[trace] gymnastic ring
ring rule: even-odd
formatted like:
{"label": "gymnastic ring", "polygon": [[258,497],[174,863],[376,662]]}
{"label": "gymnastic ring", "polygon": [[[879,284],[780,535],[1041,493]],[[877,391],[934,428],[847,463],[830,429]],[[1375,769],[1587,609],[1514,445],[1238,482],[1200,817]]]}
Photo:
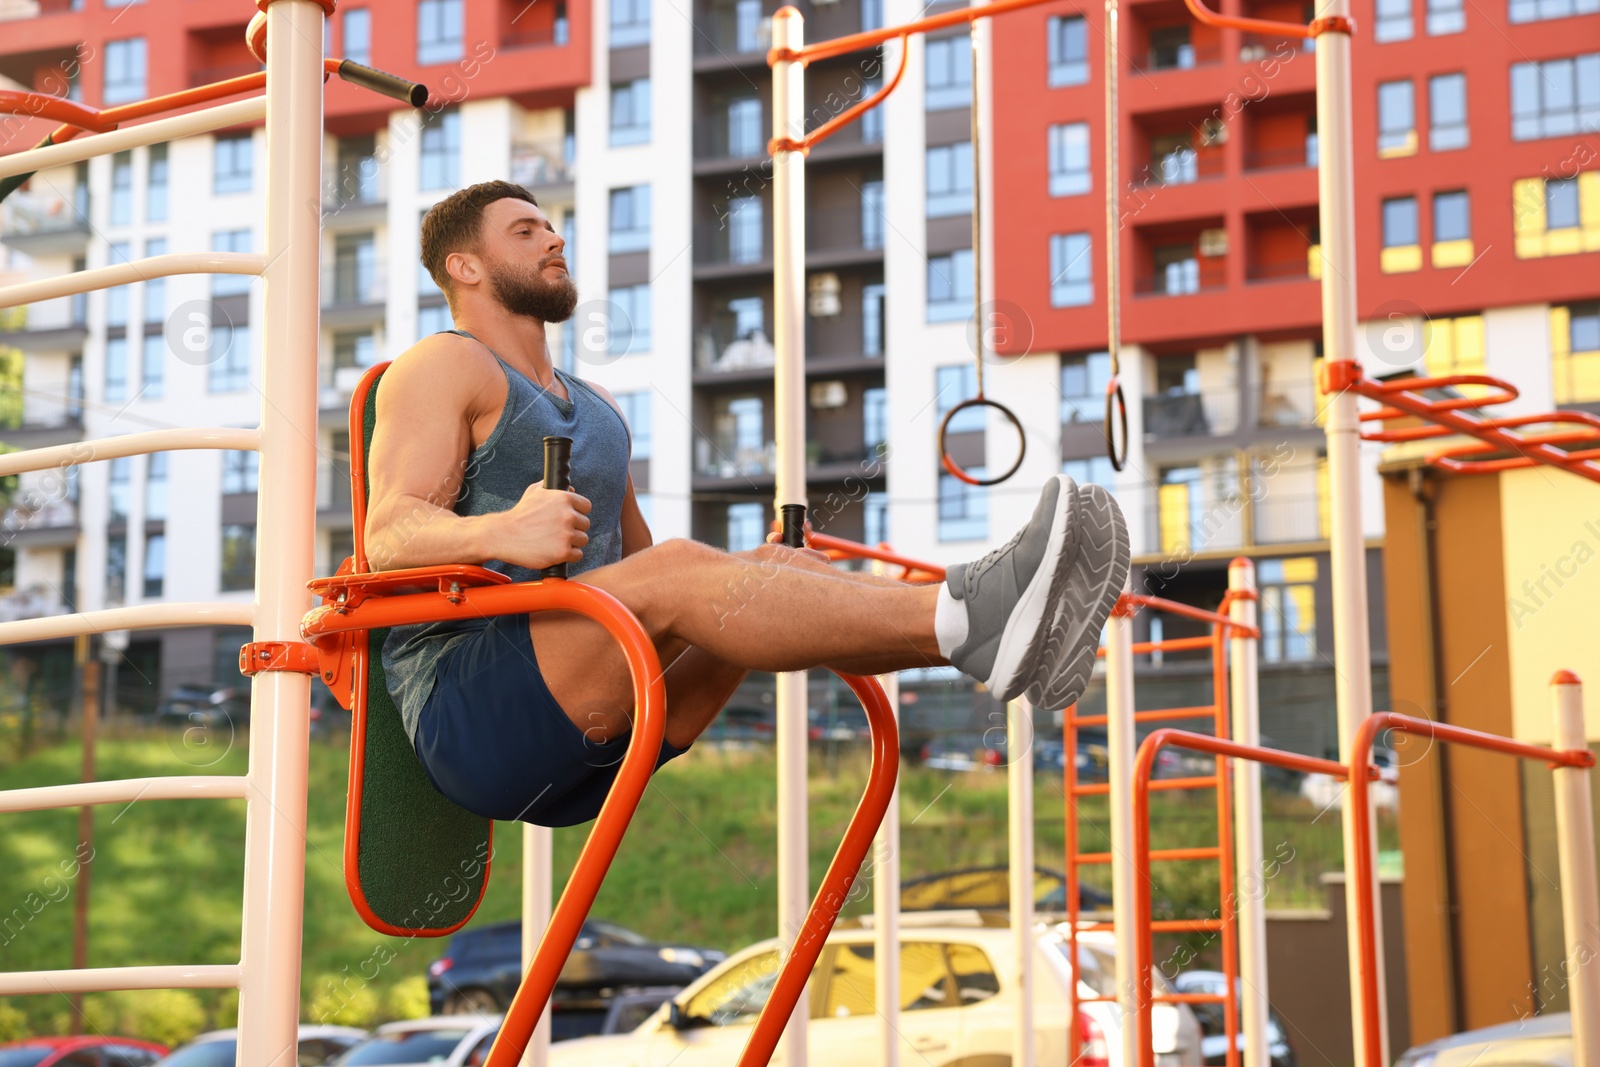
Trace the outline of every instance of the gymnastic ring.
{"label": "gymnastic ring", "polygon": [[[1019,470],[1026,454],[1026,436],[1021,422],[1011,410],[1001,403],[980,396],[961,401],[948,410],[940,424],[938,434],[938,446],[942,465],[945,471],[966,484],[982,487],[992,486],[1007,480]],[[997,477],[984,479],[976,478],[958,466],[948,453],[946,440],[948,427],[952,417],[962,410],[974,407],[989,407],[995,409],[1007,418],[1018,434],[1019,450],[1016,459],[1009,469]]]}
{"label": "gymnastic ring", "polygon": [[[1106,394],[1105,429],[1109,461],[1114,471],[1119,472],[1123,471],[1127,461],[1128,437],[1128,424],[1126,403],[1119,377],[1113,376],[1108,383]],[[1120,456],[1116,444],[1116,436],[1113,431],[1113,422],[1120,424],[1121,447]]]}

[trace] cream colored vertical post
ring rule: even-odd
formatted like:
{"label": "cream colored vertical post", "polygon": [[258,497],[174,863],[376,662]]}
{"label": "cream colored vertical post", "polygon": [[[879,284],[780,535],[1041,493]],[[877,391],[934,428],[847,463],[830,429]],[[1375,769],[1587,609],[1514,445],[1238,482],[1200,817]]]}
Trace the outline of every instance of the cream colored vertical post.
{"label": "cream colored vertical post", "polygon": [[[805,348],[805,182],[803,153],[786,149],[773,152],[774,400],[776,438],[775,505],[806,503],[804,354]],[[779,938],[790,943],[800,934],[809,906],[807,827],[807,682],[805,672],[778,674],[776,683],[778,824],[778,898]],[[798,140],[804,136],[804,65],[782,58],[773,64],[773,136]],[[801,995],[780,1044],[786,1067],[805,1067],[809,992]],[[798,49],[803,45],[803,16],[793,6],[784,6],[772,16],[772,48]]]}
{"label": "cream colored vertical post", "polygon": [[1118,1003],[1122,1013],[1122,1063],[1127,1067],[1139,1065],[1139,1029],[1141,1019],[1137,1001],[1134,965],[1137,932],[1134,919],[1134,887],[1136,874],[1133,865],[1132,782],[1137,743],[1134,715],[1133,668],[1131,616],[1120,609],[1114,610],[1107,627],[1106,694],[1110,800],[1109,810],[1113,911],[1116,943],[1115,968]]}
{"label": "cream colored vertical post", "polygon": [[[1597,973],[1595,939],[1600,936],[1600,889],[1597,884],[1590,773],[1589,768],[1559,767],[1553,770],[1563,919],[1573,1039],[1573,1067],[1600,1067],[1600,977]],[[1588,751],[1588,743],[1580,679],[1570,671],[1559,671],[1552,680],[1554,704],[1554,747],[1561,750]]]}
{"label": "cream colored vertical post", "polygon": [[[1356,734],[1371,713],[1371,670],[1368,619],[1367,577],[1360,491],[1360,445],[1356,394],[1344,389],[1329,399],[1325,420],[1331,516],[1330,557],[1337,713],[1341,759],[1347,761]],[[1353,192],[1353,135],[1351,109],[1351,39],[1348,33],[1328,32],[1316,41],[1319,217],[1322,263],[1323,350],[1328,360],[1357,359],[1356,264]],[[1358,1003],[1365,976],[1357,924],[1349,923],[1348,938],[1352,1003]],[[1389,1060],[1382,940],[1376,955],[1383,1062],[1359,1067],[1383,1067]],[[1350,0],[1317,0],[1316,16],[1349,18]],[[1342,806],[1345,856],[1354,855],[1355,831],[1350,803]],[[1355,879],[1346,880],[1347,914],[1357,914]],[[1354,1048],[1363,1048],[1360,1013],[1353,1019]],[[1373,900],[1381,930],[1381,901],[1374,883]]]}
{"label": "cream colored vertical post", "polygon": [[1033,707],[1024,697],[1011,701],[1007,707],[1007,743],[1009,811],[1009,882],[1010,922],[1018,964],[1017,981],[1021,992],[1015,1010],[1010,1063],[1016,1067],[1034,1067],[1036,1060],[1034,986],[1035,907],[1034,900]]}
{"label": "cream colored vertical post", "polygon": [[[298,642],[300,617],[313,605],[305,585],[313,575],[319,326],[320,201],[323,127],[323,8],[312,0],[274,0],[267,9],[265,313],[262,334],[260,483],[257,520],[255,641]],[[239,1067],[267,1067],[293,1059],[299,1018],[308,770],[310,676],[290,671],[264,671],[252,680],[242,931],[239,1030]]]}
{"label": "cream colored vertical post", "polygon": [[[901,997],[899,958],[900,954],[900,836],[898,779],[877,835],[872,873],[874,880],[874,927],[876,998],[880,1020],[881,1050],[878,1062],[882,1067],[899,1067],[899,1021]],[[898,674],[877,676],[898,724],[899,712]],[[874,572],[882,576],[888,569],[880,562],[874,562]]]}
{"label": "cream colored vertical post", "polygon": [[[525,975],[532,964],[539,940],[550,921],[552,910],[552,866],[553,836],[551,828],[524,822],[523,827],[522,902],[522,968]],[[548,1064],[551,1041],[551,1014],[548,1003],[521,1061],[521,1067],[544,1067]]]}
{"label": "cream colored vertical post", "polygon": [[[1240,999],[1244,1060],[1248,1065],[1269,1063],[1266,1029],[1268,990],[1265,926],[1265,899],[1268,888],[1264,882],[1261,798],[1261,765],[1253,760],[1232,760],[1237,872],[1235,886],[1239,942]],[[1230,638],[1230,664],[1233,741],[1252,746],[1260,745],[1259,712],[1258,639],[1233,631]],[[1229,563],[1229,592],[1246,594],[1230,603],[1230,618],[1242,627],[1254,628],[1258,623],[1254,563],[1243,557]]]}

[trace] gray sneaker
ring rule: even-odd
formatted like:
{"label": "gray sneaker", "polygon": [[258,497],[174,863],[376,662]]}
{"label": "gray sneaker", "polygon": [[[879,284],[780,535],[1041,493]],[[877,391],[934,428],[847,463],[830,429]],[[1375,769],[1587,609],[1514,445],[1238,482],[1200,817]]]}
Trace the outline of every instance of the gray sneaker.
{"label": "gray sneaker", "polygon": [[953,597],[967,608],[968,638],[951,652],[950,663],[982,683],[1002,702],[1019,696],[1035,678],[1039,656],[1051,632],[1071,559],[1077,552],[1079,499],[1073,479],[1059,474],[1046,483],[1031,519],[1007,544],[976,561],[947,568],[946,584]]}
{"label": "gray sneaker", "polygon": [[1126,583],[1130,564],[1130,546],[1125,520],[1112,494],[1099,485],[1086,485],[1077,489],[1079,549],[1070,561],[1055,620],[1039,658],[1038,676],[1025,692],[1033,706],[1042,710],[1060,710],[1077,702],[1092,675],[1103,628]]}

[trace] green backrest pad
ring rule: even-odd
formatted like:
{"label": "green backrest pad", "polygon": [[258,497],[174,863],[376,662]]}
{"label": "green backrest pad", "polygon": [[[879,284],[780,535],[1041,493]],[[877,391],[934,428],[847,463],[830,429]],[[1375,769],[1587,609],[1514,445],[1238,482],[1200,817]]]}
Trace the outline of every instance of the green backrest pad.
{"label": "green backrest pad", "polygon": [[[457,806],[438,791],[428,779],[405,732],[399,711],[389,694],[380,657],[387,629],[370,630],[366,698],[366,728],[363,737],[352,737],[352,744],[363,745],[364,769],[361,782],[349,785],[360,790],[361,820],[357,861],[360,889],[374,915],[385,923],[425,935],[444,933],[465,922],[476,908],[488,876],[491,821]],[[375,400],[379,383],[375,381],[366,398],[361,448],[368,457],[375,424]]]}

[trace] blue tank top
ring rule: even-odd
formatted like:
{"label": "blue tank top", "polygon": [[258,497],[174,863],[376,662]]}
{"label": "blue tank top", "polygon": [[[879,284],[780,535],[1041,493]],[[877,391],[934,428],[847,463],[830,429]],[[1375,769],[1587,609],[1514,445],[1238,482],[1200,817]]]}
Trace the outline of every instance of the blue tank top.
{"label": "blue tank top", "polygon": [[[552,435],[572,438],[570,484],[591,502],[589,538],[580,561],[569,566],[570,577],[622,559],[620,516],[628,482],[631,440],[620,414],[591,387],[569,374],[555,370],[571,399],[564,400],[495,355],[509,383],[505,404],[493,432],[468,457],[465,477],[453,511],[459,515],[480,515],[511,510],[528,487],[543,481],[543,437]],[[431,694],[440,657],[471,633],[487,626],[487,618],[392,627],[384,642],[381,657],[389,692],[399,709],[406,732],[414,740],[422,708]],[[538,578],[527,568],[495,560],[482,564],[520,583]],[[444,331],[477,340],[464,330]]]}

